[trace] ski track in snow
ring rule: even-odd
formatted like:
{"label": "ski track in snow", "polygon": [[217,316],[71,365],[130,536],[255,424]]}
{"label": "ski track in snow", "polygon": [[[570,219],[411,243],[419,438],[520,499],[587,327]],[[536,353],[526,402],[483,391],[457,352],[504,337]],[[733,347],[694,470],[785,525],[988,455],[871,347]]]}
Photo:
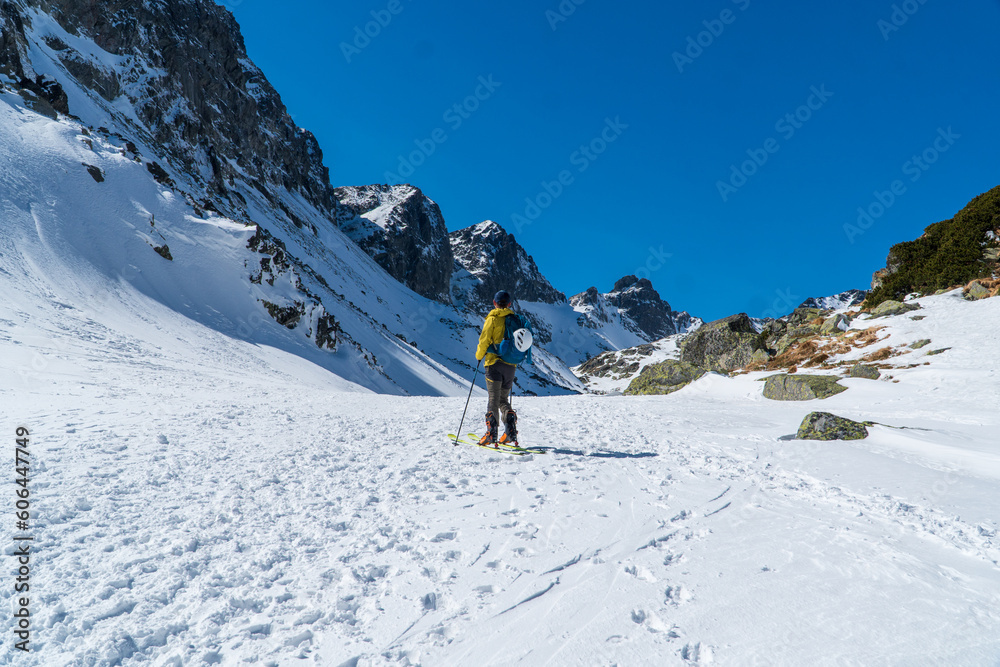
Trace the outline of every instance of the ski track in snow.
{"label": "ski track in snow", "polygon": [[[955,293],[922,299],[924,321],[896,318],[853,326],[887,325],[882,344],[903,347],[928,336],[934,344],[892,360],[900,365],[889,382],[843,380],[849,391],[822,402],[783,404],[762,399],[759,373],[728,379],[712,374],[667,397],[515,398],[525,445],[547,447],[548,454],[516,457],[446,443],[466,400],[457,383],[414,370],[428,388],[455,389],[456,399],[378,396],[275,346],[281,337],[236,340],[220,332],[243,311],[220,314],[231,294],[202,294],[203,280],[167,271],[141,238],[124,268],[93,248],[117,249],[122,239],[100,236],[96,217],[74,226],[55,213],[93,192],[84,171],[66,176],[69,200],[35,190],[16,173],[3,172],[11,232],[0,237],[0,286],[6,299],[0,319],[0,367],[8,380],[0,390],[7,432],[24,423],[32,432],[34,652],[16,657],[7,631],[0,661],[29,665],[249,664],[390,665],[938,664],[975,665],[1000,663],[1000,578],[997,426],[1000,299],[965,304]],[[872,437],[856,444],[783,441],[811,409],[876,421]],[[208,259],[239,235],[221,223],[186,252]],[[476,395],[466,426],[479,429],[484,400]],[[109,179],[130,172],[107,157]],[[57,144],[47,125],[31,136]],[[13,587],[2,587],[0,598],[13,609]],[[146,191],[147,204],[167,195]]]}
{"label": "ski track in snow", "polygon": [[[22,664],[294,664],[299,658],[325,665],[477,665],[830,664],[988,664],[1000,655],[1000,573],[994,500],[966,519],[942,507],[996,486],[970,471],[917,464],[896,442],[908,433],[877,427],[871,440],[856,444],[779,441],[808,408],[764,401],[753,378],[712,378],[667,398],[515,398],[528,444],[552,448],[549,454],[517,457],[449,445],[444,438],[464,405],[464,398],[404,398],[340,392],[275,371],[239,344],[182,357],[183,346],[154,346],[96,323],[78,311],[51,306],[67,339],[48,354],[46,367],[3,395],[8,415],[32,427],[36,457],[32,483],[38,544],[33,574],[38,645]],[[880,473],[884,486],[867,484],[851,469],[854,456]],[[961,426],[971,412],[946,425],[971,437],[983,426]],[[22,327],[4,327],[10,351]]]}

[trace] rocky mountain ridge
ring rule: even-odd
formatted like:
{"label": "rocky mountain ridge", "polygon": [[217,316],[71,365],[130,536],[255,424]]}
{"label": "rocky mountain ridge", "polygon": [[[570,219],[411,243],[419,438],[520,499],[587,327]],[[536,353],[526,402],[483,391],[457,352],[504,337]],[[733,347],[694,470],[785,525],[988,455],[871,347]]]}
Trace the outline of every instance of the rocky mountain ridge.
{"label": "rocky mountain ridge", "polygon": [[226,8],[204,0],[81,3],[75,0],[16,0],[3,3],[0,71],[20,81],[54,81],[59,76],[46,62],[30,60],[26,28],[43,37],[39,49],[94,96],[86,101],[77,97],[58,111],[78,115],[84,111],[73,107],[96,103],[114,122],[127,128],[204,188],[206,204],[233,217],[242,217],[246,201],[236,184],[252,188],[299,227],[305,224],[274,193],[281,190],[297,194],[330,218],[336,218],[336,204],[322,152],[313,134],[295,126],[276,91],[249,58],[236,21]]}
{"label": "rocky mountain ridge", "polygon": [[[30,142],[35,130],[22,110],[40,113],[60,145],[44,154],[6,152],[47,168],[44,173],[63,173],[74,160],[80,174],[50,184],[41,177],[34,188],[5,187],[25,193],[14,217],[29,226],[31,207],[54,206],[46,232],[73,256],[51,258],[104,276],[90,288],[98,292],[120,283],[228,335],[285,349],[365,387],[388,393],[461,393],[482,320],[480,308],[451,303],[453,278],[461,273],[476,299],[492,298],[493,287],[449,255],[452,245],[436,204],[410,186],[331,187],[316,140],[292,123],[278,96],[246,55],[238,27],[227,10],[209,1],[80,4],[60,1],[20,0],[0,7],[0,109],[4,134]],[[540,301],[526,302],[539,331],[536,364],[519,375],[519,392],[566,393],[583,389],[567,366],[603,350],[636,344],[642,340],[618,326],[578,334],[577,314],[512,237],[499,229],[485,236],[494,274],[520,275],[523,293]],[[83,221],[110,209],[128,213],[98,222],[88,238],[68,210],[84,210]],[[7,175],[23,171],[16,162],[5,166]],[[50,190],[44,205],[33,200]],[[69,284],[86,284],[79,275]]]}
{"label": "rocky mountain ridge", "polygon": [[502,290],[508,291],[519,301],[523,301],[558,304],[567,302],[565,294],[555,289],[538,268],[534,260],[512,235],[496,222],[488,220],[472,226],[452,232],[448,236],[457,265],[452,288],[452,297],[465,307],[479,312],[488,311],[492,306],[493,295]]}
{"label": "rocky mountain ridge", "polygon": [[455,263],[443,217],[437,204],[412,185],[367,185],[335,188],[334,192],[341,207],[340,228],[394,278],[422,296],[444,303],[451,302],[450,286]]}

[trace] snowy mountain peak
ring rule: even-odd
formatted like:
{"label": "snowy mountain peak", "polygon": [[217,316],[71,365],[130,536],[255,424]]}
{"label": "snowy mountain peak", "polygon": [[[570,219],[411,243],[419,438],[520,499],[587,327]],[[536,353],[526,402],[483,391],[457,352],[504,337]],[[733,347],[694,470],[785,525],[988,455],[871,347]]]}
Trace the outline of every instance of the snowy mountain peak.
{"label": "snowy mountain peak", "polygon": [[813,297],[805,300],[798,308],[816,308],[824,310],[837,310],[851,307],[861,304],[867,296],[868,292],[864,290],[851,289],[835,295],[823,297]]}
{"label": "snowy mountain peak", "polygon": [[630,275],[617,280],[611,292],[601,295],[595,287],[573,297],[570,302],[592,322],[602,324],[611,321],[616,315],[621,316],[623,325],[638,334],[646,341],[656,340],[689,330],[702,321],[686,313],[673,311],[669,303],[662,299],[648,279]]}
{"label": "snowy mountain peak", "polygon": [[500,290],[508,290],[517,301],[553,303],[566,303],[565,295],[553,287],[538,268],[534,260],[500,224],[488,220],[449,234],[449,238],[458,269],[452,287],[452,295],[456,302],[463,303],[470,309],[483,309],[491,303],[493,295]]}
{"label": "snowy mountain peak", "polygon": [[471,234],[474,236],[481,236],[485,240],[493,242],[498,241],[502,242],[507,237],[507,232],[497,223],[491,220],[487,220],[483,222],[473,226]]}
{"label": "snowy mountain peak", "polygon": [[391,275],[414,291],[430,299],[446,303],[450,301],[449,289],[454,265],[454,261],[443,217],[437,204],[412,185],[376,185],[339,187],[333,191],[343,210],[339,224],[341,229]]}
{"label": "snowy mountain peak", "polygon": [[[246,204],[245,188],[266,199],[297,227],[307,224],[274,194],[281,189],[296,194],[331,218],[335,215],[335,204],[321,150],[313,134],[295,126],[276,91],[249,58],[236,21],[228,10],[209,0],[188,0],[184,2],[115,2],[83,3],[72,0],[26,0],[3,4],[2,70],[36,82],[58,81],[68,93],[68,112],[94,127],[116,127],[136,143],[155,147],[160,159],[171,164],[205,188],[212,205],[230,216],[241,216]],[[45,111],[43,102],[34,107]]]}

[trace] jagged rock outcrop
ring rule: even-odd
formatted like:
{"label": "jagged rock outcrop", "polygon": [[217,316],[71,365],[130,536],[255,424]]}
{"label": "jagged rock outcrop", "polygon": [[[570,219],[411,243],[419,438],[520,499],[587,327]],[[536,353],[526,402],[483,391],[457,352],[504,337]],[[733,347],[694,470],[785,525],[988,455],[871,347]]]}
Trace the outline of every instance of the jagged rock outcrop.
{"label": "jagged rock outcrop", "polygon": [[755,330],[750,319],[744,312],[713,322],[705,324],[688,336],[680,345],[680,360],[705,369],[723,373],[728,373],[753,363],[767,361],[769,357],[764,341],[765,336]]}
{"label": "jagged rock outcrop", "polygon": [[686,312],[674,312],[667,301],[663,300],[647,278],[638,279],[634,274],[622,278],[616,282],[612,291],[604,296],[609,303],[617,307],[634,322],[652,341],[686,331],[692,326],[693,318]]}
{"label": "jagged rock outcrop", "polygon": [[450,287],[455,262],[444,220],[437,204],[423,194],[421,190],[411,185],[367,185],[336,188],[334,192],[342,209],[340,228],[391,275],[414,291],[428,298],[446,303],[451,302]]}
{"label": "jagged rock outcrop", "polygon": [[642,359],[651,355],[657,350],[653,344],[645,344],[624,350],[604,352],[590,359],[573,370],[583,381],[593,378],[607,378],[618,379],[632,375],[639,371]]}
{"label": "jagged rock outcrop", "polygon": [[532,257],[516,241],[514,236],[508,233],[496,222],[486,221],[476,225],[453,232],[449,236],[453,253],[459,269],[452,286],[452,296],[455,302],[474,310],[488,310],[497,291],[504,290],[510,292],[516,301],[553,303],[567,303],[565,294],[555,289],[541,273]]}
{"label": "jagged rock outcrop", "polygon": [[587,327],[594,328],[612,321],[614,316],[607,299],[599,292],[597,288],[592,286],[582,293],[570,297],[569,302],[575,308],[584,311],[585,316],[580,318],[580,325]]}
{"label": "jagged rock outcrop", "polygon": [[273,287],[277,281],[283,279],[289,282],[299,299],[293,299],[283,294],[281,298],[283,304],[265,300],[259,301],[277,323],[290,329],[302,328],[304,335],[314,341],[319,348],[336,352],[339,342],[340,327],[333,315],[327,312],[320,297],[310,292],[302,282],[300,273],[303,269],[288,254],[284,242],[274,237],[265,229],[258,227],[255,233],[247,242],[247,249],[261,255],[259,267],[250,273],[250,283],[260,285],[265,283]]}
{"label": "jagged rock outcrop", "polygon": [[579,322],[582,327],[598,328],[619,318],[623,326],[647,341],[657,340],[679,333],[684,333],[701,324],[701,320],[691,316],[686,312],[673,311],[669,303],[662,300],[648,279],[639,279],[634,276],[626,276],[616,282],[612,292],[601,294],[595,286],[570,298],[571,305],[582,313]]}
{"label": "jagged rock outcrop", "polygon": [[[230,192],[235,181],[242,181],[278,208],[284,208],[273,194],[281,188],[298,194],[333,219],[337,208],[320,148],[312,134],[295,126],[275,90],[249,58],[237,24],[230,11],[210,0],[174,0],[167,2],[48,0],[23,0],[2,3],[1,70],[20,80],[22,90],[31,90],[58,111],[65,94],[35,73],[25,56],[25,26],[30,24],[33,8],[51,15],[66,33],[46,35],[45,42],[57,60],[82,87],[95,92],[109,103],[123,96],[135,112],[135,119],[128,118],[109,104],[107,109],[117,121],[130,126],[169,157],[173,164],[205,184],[229,215],[238,215],[244,202]],[[76,51],[73,36],[83,36],[118,59],[113,66],[88,53]],[[304,225],[290,211],[286,211],[293,224]]]}

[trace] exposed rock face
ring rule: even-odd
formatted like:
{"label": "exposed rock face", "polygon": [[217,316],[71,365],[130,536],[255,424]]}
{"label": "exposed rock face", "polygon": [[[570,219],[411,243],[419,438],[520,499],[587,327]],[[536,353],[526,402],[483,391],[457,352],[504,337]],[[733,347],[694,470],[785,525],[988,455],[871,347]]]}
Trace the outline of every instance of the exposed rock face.
{"label": "exposed rock face", "polygon": [[886,267],[873,273],[871,285],[871,291],[877,290],[883,285],[885,280],[899,271],[902,265],[902,261],[891,250],[886,259]]}
{"label": "exposed rock face", "polygon": [[574,308],[582,308],[586,310],[586,317],[581,318],[581,325],[593,328],[611,322],[613,318],[606,298],[593,286],[582,293],[572,296],[569,301]]}
{"label": "exposed rock face", "polygon": [[581,378],[590,376],[603,378],[607,377],[618,378],[630,375],[638,371],[640,366],[640,360],[651,355],[657,349],[649,343],[625,350],[605,352],[590,359],[575,369]]}
{"label": "exposed rock face", "polygon": [[[321,151],[313,135],[295,126],[275,90],[248,57],[238,26],[230,12],[210,0],[174,0],[167,2],[48,0],[23,0],[21,7],[39,9],[51,15],[66,32],[88,38],[119,60],[113,68],[93,56],[78,52],[55,34],[46,41],[66,70],[84,87],[96,92],[109,102],[123,96],[135,110],[139,125],[134,129],[169,156],[174,165],[201,180],[225,202],[232,183],[240,179],[274,204],[274,190],[283,189],[297,193],[333,219],[336,207]],[[4,2],[0,17],[4,27],[0,41],[0,69],[22,80],[22,87],[43,86],[25,57],[24,27],[33,16],[13,2]],[[43,94],[57,110],[64,95],[50,87]],[[241,202],[231,202],[231,209],[238,210]],[[121,116],[121,122],[135,123]]]}
{"label": "exposed rock face", "polygon": [[766,378],[763,394],[765,398],[782,401],[799,401],[828,398],[847,390],[844,386],[839,384],[836,377],[823,375],[813,375],[796,374],[792,375],[777,375]]}
{"label": "exposed rock face", "polygon": [[444,220],[437,204],[412,185],[371,185],[335,188],[334,192],[343,209],[340,225],[342,230],[396,279],[427,298],[446,303],[451,302],[450,289],[454,260]]}
{"label": "exposed rock face", "polygon": [[750,319],[744,312],[704,325],[689,335],[680,345],[682,361],[710,370],[727,373],[755,362],[765,362],[770,358],[764,343],[764,335],[756,332]]}
{"label": "exposed rock face", "polygon": [[847,314],[837,313],[824,320],[820,328],[820,333],[824,335],[833,335],[842,333],[848,330],[852,321]]}
{"label": "exposed rock face", "polygon": [[616,282],[612,291],[604,296],[608,302],[617,307],[635,323],[641,331],[647,335],[651,341],[689,330],[693,321],[687,312],[674,312],[668,302],[662,299],[649,280],[645,278],[639,279],[634,275],[624,277]]}
{"label": "exposed rock face", "polygon": [[920,306],[916,304],[909,304],[893,300],[888,300],[881,303],[871,311],[871,317],[874,318],[899,315],[920,309]]}
{"label": "exposed rock face", "polygon": [[473,310],[483,310],[491,307],[493,297],[498,291],[507,290],[517,301],[556,303],[567,303],[565,294],[555,289],[541,273],[532,257],[496,222],[486,221],[476,225],[453,232],[449,236],[454,257],[460,269],[452,286],[452,293],[454,300]]}
{"label": "exposed rock face", "polygon": [[860,423],[828,413],[818,412],[813,412],[804,419],[797,432],[796,439],[805,440],[833,441],[838,440],[858,440],[867,438],[869,434],[866,426],[870,426],[872,422]]}
{"label": "exposed rock face", "polygon": [[304,335],[314,341],[319,348],[336,351],[339,343],[340,327],[335,318],[327,312],[320,298],[308,290],[302,283],[299,272],[303,270],[288,254],[284,243],[259,226],[256,232],[247,242],[247,248],[261,255],[259,267],[252,271],[249,278],[251,283],[274,286],[276,281],[287,280],[301,298],[293,300],[283,295],[283,305],[261,299],[262,305],[277,323],[290,329],[302,328]]}
{"label": "exposed rock face", "polygon": [[650,365],[643,369],[639,376],[632,381],[624,393],[626,395],[659,395],[672,393],[677,391],[703,376],[707,370],[686,362],[674,360],[668,360],[663,362]]}

